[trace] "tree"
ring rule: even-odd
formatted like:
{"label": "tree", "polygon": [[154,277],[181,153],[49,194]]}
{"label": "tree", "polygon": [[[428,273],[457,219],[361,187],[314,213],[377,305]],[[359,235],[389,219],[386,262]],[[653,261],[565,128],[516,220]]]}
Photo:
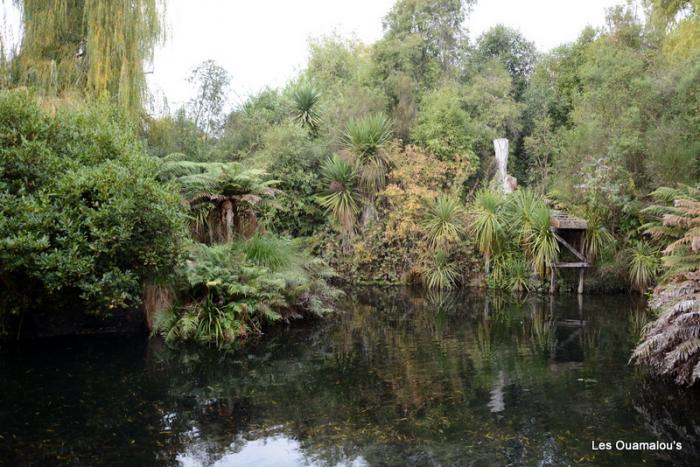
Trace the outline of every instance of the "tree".
{"label": "tree", "polygon": [[535,45],[516,30],[498,24],[480,36],[477,42],[472,59],[472,66],[478,70],[491,61],[495,59],[503,65],[511,76],[513,84],[513,94],[516,99],[520,99],[524,91],[535,64],[537,57]]}
{"label": "tree", "polygon": [[402,41],[412,36],[419,38],[419,48],[422,59],[434,59],[444,71],[448,70],[455,66],[461,55],[466,39],[465,30],[463,26],[470,8],[476,2],[472,0],[399,0],[385,17],[383,23],[387,38]]}
{"label": "tree", "polygon": [[523,105],[515,101],[511,93],[512,81],[504,67],[496,61],[492,60],[464,86],[462,102],[463,107],[472,121],[471,130],[474,142],[472,149],[481,161],[481,171],[488,170],[490,166],[488,162],[493,160],[493,139],[505,137],[512,141],[517,140],[520,136]]}
{"label": "tree", "polygon": [[656,203],[644,211],[653,217],[652,221],[644,227],[654,242],[663,247],[663,259],[664,273],[661,286],[655,289],[651,304],[660,314],[657,320],[648,326],[632,357],[639,364],[644,366],[657,376],[673,378],[677,384],[690,385],[700,380],[700,342],[697,331],[700,324],[700,186],[680,186],[675,188],[661,187],[651,193]]}
{"label": "tree", "polygon": [[308,130],[311,136],[317,136],[318,128],[320,121],[320,116],[317,109],[319,100],[321,96],[320,92],[309,82],[300,82],[292,91],[292,98],[294,109],[293,119],[304,128]]}
{"label": "tree", "polygon": [[106,2],[95,0],[76,1],[56,0],[15,0],[22,12],[23,36],[16,58],[15,80],[18,84],[31,86],[50,96],[78,93],[96,97],[107,94],[132,116],[142,113],[144,97],[147,91],[143,64],[152,58],[154,48],[164,37],[161,20],[165,5],[162,0],[117,0]]}
{"label": "tree", "polygon": [[654,97],[653,81],[646,79],[652,64],[640,38],[641,31],[638,20],[632,15],[614,8],[609,19],[610,29],[584,47],[582,60],[575,72],[578,90],[572,95],[571,128],[562,130],[565,145],[554,162],[556,174],[554,188],[567,199],[584,200],[590,206],[606,206],[610,220],[622,220],[619,215],[631,198],[650,185],[652,179],[646,169],[650,149],[645,143],[645,134],[649,127],[647,114]]}
{"label": "tree", "polygon": [[320,203],[327,211],[331,215],[333,223],[340,229],[346,242],[351,236],[354,228],[356,216],[359,211],[360,198],[356,186],[356,169],[349,163],[336,155],[327,159],[322,168],[324,180],[328,186],[325,194],[319,198]]}
{"label": "tree", "polygon": [[474,0],[399,0],[384,19],[385,36],[372,47],[372,76],[377,86],[383,89],[388,98],[388,112],[391,116],[398,137],[407,140],[416,115],[417,103],[425,92],[435,87],[441,78],[454,74],[467,46],[466,32],[463,26],[470,7],[474,4]]}
{"label": "tree", "polygon": [[140,303],[143,283],[168,277],[181,258],[184,235],[184,217],[177,194],[156,180],[156,161],[143,154],[139,141],[114,112],[104,107],[59,110],[51,114],[41,109],[35,99],[20,91],[2,91],[0,97],[0,144],[3,148],[0,158],[0,282],[4,290],[0,297],[0,318],[46,309],[60,314],[75,309],[105,316]]}
{"label": "tree", "polygon": [[271,128],[278,127],[289,116],[291,105],[279,91],[267,88],[252,96],[241,106],[230,113],[227,117],[221,136],[217,139],[216,152],[220,160],[242,159],[264,148],[264,137]]}
{"label": "tree", "polygon": [[180,108],[173,116],[169,115],[158,118],[148,117],[146,121],[145,135],[149,154],[158,157],[164,157],[174,153],[179,153],[187,155],[188,160],[202,160],[206,158],[207,135],[187,116],[184,108]]}
{"label": "tree", "polygon": [[358,171],[359,186],[366,198],[368,205],[373,203],[376,193],[384,187],[386,174],[390,164],[386,149],[392,137],[391,123],[381,114],[374,114],[351,120],[348,125],[345,137],[345,146],[355,159]]}
{"label": "tree", "polygon": [[221,133],[224,122],[224,116],[223,111],[227,101],[227,95],[231,77],[227,71],[212,60],[206,60],[193,69],[188,79],[189,83],[195,87],[195,96],[189,101],[188,111],[195,124],[208,134],[217,135]]}
{"label": "tree", "polygon": [[267,199],[274,197],[279,192],[274,187],[279,181],[269,179],[264,171],[253,169],[247,169],[237,163],[201,163],[184,160],[166,160],[160,169],[159,178],[164,181],[174,180],[180,187],[182,195],[191,211],[192,231],[196,239],[203,242],[214,243],[229,242],[236,236],[250,237],[257,229],[257,215],[254,208]]}
{"label": "tree", "polygon": [[411,133],[413,141],[420,146],[444,160],[452,160],[456,155],[468,156],[472,154],[472,146],[475,138],[472,122],[464,108],[464,92],[463,88],[454,83],[449,83],[444,86],[426,94],[423,99],[417,117],[416,125]]}

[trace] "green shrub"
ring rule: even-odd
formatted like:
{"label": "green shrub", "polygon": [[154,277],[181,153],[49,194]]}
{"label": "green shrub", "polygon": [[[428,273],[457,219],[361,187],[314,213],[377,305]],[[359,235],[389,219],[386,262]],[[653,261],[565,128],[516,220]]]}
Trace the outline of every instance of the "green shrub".
{"label": "green shrub", "polygon": [[2,91],[0,95],[0,255],[0,277],[4,288],[0,300],[0,317],[40,308],[60,310],[64,305],[79,306],[92,313],[106,313],[140,303],[142,283],[168,275],[179,262],[184,234],[184,216],[177,193],[156,181],[157,162],[144,154],[134,135],[111,110],[102,107],[58,110],[54,115],[43,111],[32,97],[21,91]]}
{"label": "green shrub", "polygon": [[257,235],[245,241],[242,245],[242,251],[246,254],[246,259],[259,266],[266,267],[272,271],[276,271],[289,266],[293,260],[296,252],[292,244],[289,240],[271,235]]}
{"label": "green shrub", "polygon": [[470,129],[473,125],[467,113],[462,107],[462,96],[457,85],[449,84],[428,94],[423,98],[421,107],[417,115],[417,122],[411,135],[414,142],[443,160],[451,160],[458,154],[463,155],[471,153],[473,135]]}
{"label": "green shrub", "polygon": [[448,289],[453,287],[457,282],[459,278],[459,269],[456,263],[452,260],[447,252],[443,250],[437,250],[433,255],[431,267],[426,276],[425,283],[429,289]]}
{"label": "green shrub", "polygon": [[184,273],[187,287],[183,292],[185,305],[165,311],[158,318],[154,332],[162,335],[169,342],[188,341],[220,347],[229,346],[241,338],[261,333],[265,325],[282,320],[299,318],[305,315],[321,316],[332,311],[332,305],[341,292],[327,284],[335,274],[325,263],[308,255],[296,244],[288,240],[269,235],[212,246],[197,244],[193,246]]}
{"label": "green shrub", "polygon": [[264,136],[268,130],[280,124],[289,118],[291,103],[277,91],[267,88],[245,102],[241,107],[230,114],[225,125],[223,134],[216,143],[215,152],[218,160],[237,160],[251,155],[265,147]]}
{"label": "green shrub", "polygon": [[321,169],[322,161],[325,156],[321,146],[315,141],[310,141],[306,130],[291,122],[287,122],[269,129],[263,136],[264,149],[255,155],[251,162],[262,167],[274,178],[281,181],[278,186],[282,191],[275,202],[264,206],[262,212],[266,226],[277,233],[296,237],[313,235],[317,229],[325,224],[325,217],[323,211],[316,201],[316,194],[322,190]]}

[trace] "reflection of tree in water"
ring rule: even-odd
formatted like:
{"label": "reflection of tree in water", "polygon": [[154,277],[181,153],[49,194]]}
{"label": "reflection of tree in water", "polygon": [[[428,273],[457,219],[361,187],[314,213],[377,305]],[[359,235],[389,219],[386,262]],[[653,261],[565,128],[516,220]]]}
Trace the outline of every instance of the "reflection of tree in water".
{"label": "reflection of tree in water", "polygon": [[674,441],[681,442],[683,446],[681,451],[665,451],[660,453],[660,457],[677,465],[696,465],[700,456],[700,422],[697,416],[700,403],[700,394],[697,390],[674,387],[655,382],[646,377],[641,376],[634,400],[634,408],[642,417],[649,431],[654,434],[656,440],[670,442]]}
{"label": "reflection of tree in water", "polygon": [[[159,355],[175,355],[176,361],[158,363],[170,385],[172,410],[180,419],[179,429],[183,434],[198,430],[200,442],[194,450],[208,462],[240,448],[244,440],[280,434],[299,441],[306,457],[321,463],[337,463],[360,456],[370,462],[400,463],[408,458],[425,463],[453,463],[465,458],[496,462],[529,462],[554,452],[563,459],[557,444],[568,442],[552,438],[531,422],[532,411],[523,410],[524,404],[538,404],[543,413],[552,412],[551,402],[533,399],[527,387],[560,384],[568,378],[568,372],[551,372],[550,363],[557,330],[549,306],[539,300],[513,303],[501,297],[423,296],[402,288],[376,294],[373,290],[349,295],[350,311],[312,332],[267,337],[267,341],[244,356],[237,355],[228,359],[200,352],[192,356],[181,350],[153,352]],[[502,402],[493,406],[494,390]]]}
{"label": "reflection of tree in water", "polygon": [[[184,448],[178,438],[163,433],[162,422],[165,411],[161,401],[166,388],[146,384],[143,379],[145,342],[140,339],[134,341],[101,337],[100,339],[31,343],[31,347],[0,355],[0,378],[3,382],[3,395],[0,399],[0,465],[124,465],[126,452],[131,465],[171,465],[175,455]],[[114,348],[120,350],[115,356]]]}
{"label": "reflection of tree in water", "polygon": [[[180,455],[207,465],[245,448],[248,441],[280,436],[293,440],[307,459],[322,464],[337,464],[360,457],[371,464],[459,464],[467,460],[483,464],[534,464],[547,460],[561,464],[573,462],[620,464],[614,453],[592,456],[589,440],[613,436],[623,439],[650,439],[643,422],[678,437],[666,420],[678,401],[658,402],[652,391],[640,391],[633,373],[626,366],[631,347],[625,299],[590,300],[580,313],[576,300],[531,297],[522,301],[496,295],[484,296],[437,293],[423,295],[407,289],[368,289],[348,294],[347,311],[314,326],[272,329],[267,336],[230,355],[199,349],[169,348],[154,339],[143,356],[143,347],[103,354],[88,347],[64,370],[80,379],[72,383],[67,375],[49,380],[59,389],[48,395],[31,373],[17,387],[7,385],[8,399],[31,398],[22,410],[52,414],[44,419],[46,428],[57,430],[60,436],[52,438],[36,429],[35,439],[16,446],[46,455],[35,456],[50,464],[56,451],[69,463],[91,463],[91,459],[115,460],[125,451],[142,464],[175,464]],[[4,414],[13,414],[0,400],[0,435],[27,430]],[[672,416],[669,420],[695,437],[696,429]],[[0,443],[2,459],[27,460],[9,451]],[[63,449],[50,439],[75,439]],[[81,390],[62,395],[63,387]],[[687,403],[686,414],[699,405]],[[74,425],[78,419],[90,430]]]}

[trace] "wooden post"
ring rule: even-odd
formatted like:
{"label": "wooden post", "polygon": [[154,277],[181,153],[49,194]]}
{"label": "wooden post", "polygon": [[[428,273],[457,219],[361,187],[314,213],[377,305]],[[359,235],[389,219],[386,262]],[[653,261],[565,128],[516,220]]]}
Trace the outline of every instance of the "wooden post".
{"label": "wooden post", "polygon": [[579,270],[579,274],[578,293],[579,295],[583,294],[584,288],[584,280],[585,268],[581,267]]}
{"label": "wooden post", "polygon": [[550,267],[551,272],[550,281],[550,288],[549,292],[550,294],[554,294],[556,290],[556,269],[553,263]]}

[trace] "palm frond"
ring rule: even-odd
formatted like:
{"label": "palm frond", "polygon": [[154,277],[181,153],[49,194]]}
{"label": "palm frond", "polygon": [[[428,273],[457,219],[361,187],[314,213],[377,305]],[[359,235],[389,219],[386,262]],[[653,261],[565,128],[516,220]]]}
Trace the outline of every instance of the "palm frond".
{"label": "palm frond", "polygon": [[541,276],[544,276],[548,267],[556,258],[559,252],[559,245],[550,227],[550,209],[544,206],[533,209],[532,218],[532,230],[526,241],[531,252],[531,259],[534,272]]}
{"label": "palm frond", "polygon": [[292,92],[292,99],[294,106],[294,119],[304,127],[308,129],[313,133],[317,131],[320,121],[320,117],[317,110],[319,101],[321,96],[320,92],[309,82],[303,81],[294,88]]}
{"label": "palm frond", "polygon": [[424,219],[423,226],[427,233],[427,238],[429,243],[432,248],[446,248],[451,243],[458,241],[466,233],[465,211],[458,199],[448,196],[440,196],[431,203],[428,208]]}
{"label": "palm frond", "polygon": [[453,287],[459,278],[459,271],[456,265],[450,258],[448,253],[443,250],[439,250],[434,254],[432,266],[428,272],[425,281],[426,286],[430,289],[448,289]]}
{"label": "palm frond", "polygon": [[504,235],[504,228],[502,212],[503,201],[499,193],[491,190],[481,189],[476,195],[471,208],[471,216],[470,231],[475,238],[478,247],[482,254],[489,256],[496,250]]}
{"label": "palm frond", "polygon": [[658,253],[650,244],[640,241],[633,244],[628,250],[628,272],[630,282],[637,291],[643,291],[651,284],[657,275],[659,267],[659,262]]}
{"label": "palm frond", "polygon": [[355,223],[356,216],[359,211],[359,197],[355,185],[357,176],[355,168],[350,164],[336,155],[335,155],[326,160],[322,168],[322,176],[328,187],[327,193],[319,198],[320,204],[330,213],[333,220],[344,232],[351,233]]}

